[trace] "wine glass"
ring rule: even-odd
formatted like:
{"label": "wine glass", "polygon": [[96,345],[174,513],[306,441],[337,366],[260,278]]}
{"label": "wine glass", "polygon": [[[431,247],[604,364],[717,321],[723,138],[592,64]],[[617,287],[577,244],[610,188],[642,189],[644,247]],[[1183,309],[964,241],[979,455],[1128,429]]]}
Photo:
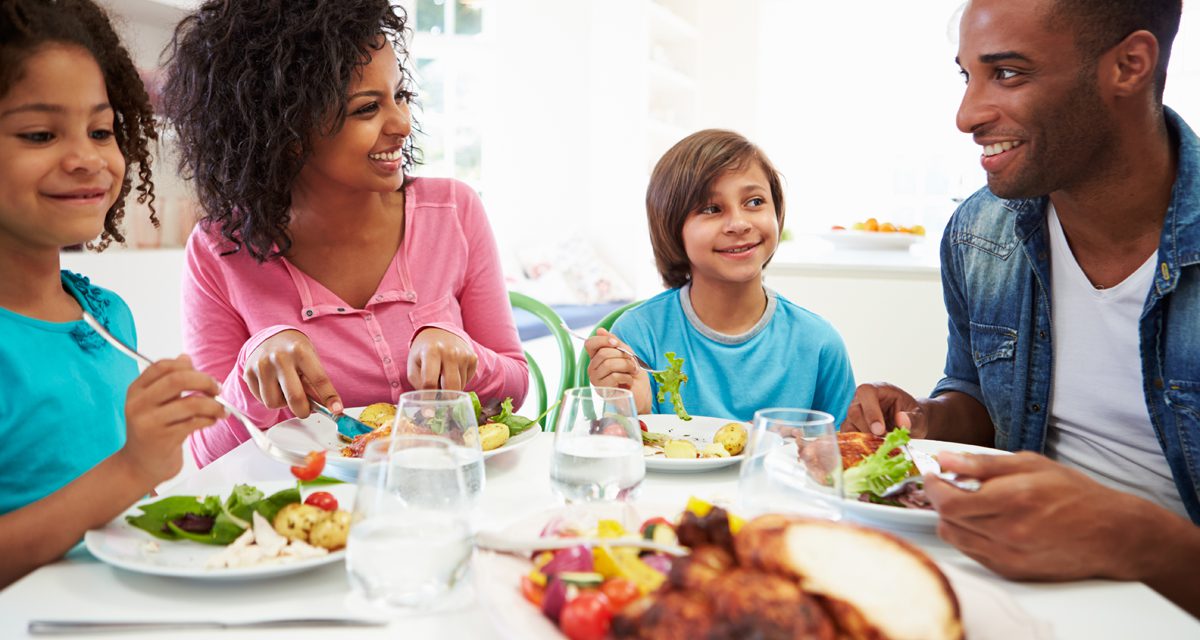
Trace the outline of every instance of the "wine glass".
{"label": "wine glass", "polygon": [[373,605],[396,612],[423,611],[435,608],[466,576],[473,550],[468,484],[453,445],[448,440],[433,436],[401,435],[371,442],[366,449],[359,474],[350,531],[347,542],[346,567],[354,591]]}
{"label": "wine glass", "polygon": [[421,435],[441,438],[452,445],[451,451],[459,461],[473,508],[479,506],[485,483],[483,455],[474,405],[467,392],[447,390],[421,390],[402,393],[397,406],[397,413],[393,426],[393,435]]}
{"label": "wine glass", "polygon": [[738,500],[740,510],[750,516],[768,512],[782,512],[834,520],[841,520],[843,495],[841,457],[832,416],[824,412],[806,409],[773,408],[756,411],[739,477]]}
{"label": "wine glass", "polygon": [[573,388],[565,392],[556,424],[553,456],[550,475],[553,489],[569,503],[631,501],[636,497],[645,475],[642,437],[632,392],[624,389],[601,387]]}

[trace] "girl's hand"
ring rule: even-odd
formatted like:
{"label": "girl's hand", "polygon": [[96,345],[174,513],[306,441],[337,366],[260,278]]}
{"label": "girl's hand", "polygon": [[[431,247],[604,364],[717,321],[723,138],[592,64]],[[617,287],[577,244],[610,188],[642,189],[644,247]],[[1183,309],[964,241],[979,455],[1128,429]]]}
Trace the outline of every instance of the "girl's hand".
{"label": "girl's hand", "polygon": [[344,407],[307,336],[297,330],[287,330],[272,336],[261,343],[247,358],[243,378],[251,394],[268,408],[277,409],[287,406],[294,415],[305,419],[312,411],[308,398],[309,393],[336,414],[341,413]]}
{"label": "girl's hand", "polygon": [[411,344],[407,366],[409,382],[416,389],[432,389],[463,390],[475,373],[478,361],[477,356],[470,345],[457,335],[441,329],[430,327],[419,331]]}
{"label": "girl's hand", "polygon": [[127,441],[117,456],[126,462],[126,467],[141,477],[144,486],[150,487],[177,475],[182,467],[182,443],[189,433],[212,424],[226,415],[225,409],[213,399],[220,387],[216,380],[193,368],[189,356],[182,355],[177,358],[158,361],[146,369],[128,388],[125,405]]}
{"label": "girl's hand", "polygon": [[594,336],[590,337],[583,345],[590,358],[588,370],[589,380],[593,386],[604,387],[613,387],[632,390],[637,408],[639,413],[650,413],[652,408],[650,400],[650,385],[648,373],[639,367],[631,356],[617,349],[618,346],[631,351],[631,348],[605,329],[599,328]]}

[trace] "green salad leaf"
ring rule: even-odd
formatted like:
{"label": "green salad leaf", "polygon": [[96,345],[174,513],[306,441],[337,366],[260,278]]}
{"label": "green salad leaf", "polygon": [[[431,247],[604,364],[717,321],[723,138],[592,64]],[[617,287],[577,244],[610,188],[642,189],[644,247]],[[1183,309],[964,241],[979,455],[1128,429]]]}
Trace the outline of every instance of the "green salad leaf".
{"label": "green salad leaf", "polygon": [[[139,507],[142,514],[126,516],[126,521],[160,539],[171,540],[185,539],[207,544],[226,545],[234,541],[251,525],[253,512],[257,511],[269,521],[273,521],[278,511],[288,504],[301,502],[299,486],[289,487],[268,497],[255,487],[245,484],[236,486],[224,502],[217,496],[196,497],[188,496],[171,496]],[[207,530],[196,530],[199,522],[212,521]]]}
{"label": "green salad leaf", "polygon": [[865,493],[876,496],[911,473],[915,468],[913,462],[904,455],[892,455],[892,452],[906,445],[911,439],[908,429],[896,429],[888,433],[880,447],[873,453],[865,458],[856,465],[846,470],[843,477],[845,495],[856,496]]}
{"label": "green salad leaf", "polygon": [[680,392],[680,386],[688,381],[688,376],[681,371],[684,360],[676,357],[675,352],[667,352],[665,355],[669,363],[669,368],[664,371],[652,374],[658,385],[657,402],[665,402],[665,394],[670,394],[675,413],[682,420],[688,421],[692,418],[685,410]]}
{"label": "green salad leaf", "polygon": [[511,397],[504,400],[501,404],[501,413],[488,421],[506,425],[509,430],[509,437],[513,437],[527,430],[534,425],[536,421],[513,413],[513,402]]}

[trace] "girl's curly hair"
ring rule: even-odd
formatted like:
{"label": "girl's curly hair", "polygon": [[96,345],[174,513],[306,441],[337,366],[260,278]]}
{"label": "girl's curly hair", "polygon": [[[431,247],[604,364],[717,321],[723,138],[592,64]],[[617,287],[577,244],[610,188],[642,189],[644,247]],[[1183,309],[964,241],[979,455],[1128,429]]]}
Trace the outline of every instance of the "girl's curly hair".
{"label": "girl's curly hair", "polygon": [[[243,245],[258,262],[287,252],[292,243],[288,233],[292,186],[312,150],[313,138],[337,132],[344,125],[346,98],[354,76],[382,46],[380,35],[395,48],[401,73],[407,82],[406,12],[388,0],[208,0],[177,26],[170,48],[164,92],[165,115],[179,135],[180,173],[194,182],[204,212],[202,223],[216,226],[237,252]],[[416,164],[411,135],[403,148],[405,174]]]}
{"label": "girl's curly hair", "polygon": [[106,214],[103,231],[98,240],[86,245],[98,251],[105,249],[114,240],[122,244],[125,239],[119,227],[125,212],[126,198],[133,188],[131,170],[135,164],[139,181],[137,203],[148,204],[152,223],[159,226],[154,207],[154,189],[152,184],[150,141],[157,140],[154,115],[146,90],[128,52],[121,43],[104,10],[90,0],[0,0],[0,96],[6,95],[21,78],[25,61],[45,45],[64,44],[80,46],[92,55],[103,73],[109,101],[114,113],[114,136],[126,163],[120,195]]}

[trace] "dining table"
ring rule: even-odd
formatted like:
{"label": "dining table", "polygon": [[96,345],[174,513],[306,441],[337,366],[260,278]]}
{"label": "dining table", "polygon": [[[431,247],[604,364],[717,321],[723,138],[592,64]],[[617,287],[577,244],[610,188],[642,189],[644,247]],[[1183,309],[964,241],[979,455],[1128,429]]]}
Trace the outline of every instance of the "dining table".
{"label": "dining table", "polygon": [[[268,619],[363,616],[364,607],[352,590],[342,561],[304,572],[249,580],[204,580],[149,575],[113,567],[93,558],[81,544],[60,560],[36,570],[0,592],[0,639],[29,637],[29,623],[35,620],[186,621],[233,622]],[[1004,594],[1049,637],[1066,639],[1127,638],[1200,638],[1200,622],[1142,583],[1092,580],[1057,583],[1014,582],[1003,579],[929,533],[893,531],[922,549],[942,567],[969,576]],[[280,629],[232,629],[221,632],[222,637],[285,638],[525,638],[521,629],[504,628],[486,602],[494,589],[519,589],[516,581],[506,585],[480,585],[478,577],[458,589],[436,612],[389,617],[385,625],[359,628],[299,627]],[[489,457],[478,519],[481,528],[499,530],[561,504],[549,481],[554,434],[547,431],[515,450]],[[217,460],[160,488],[163,494],[204,495],[226,492],[235,484],[290,480],[289,468],[263,455],[250,440]],[[737,464],[701,473],[646,473],[638,501],[684,505],[691,495],[717,503],[736,504],[739,475]],[[113,637],[211,638],[213,630],[122,632]]]}

